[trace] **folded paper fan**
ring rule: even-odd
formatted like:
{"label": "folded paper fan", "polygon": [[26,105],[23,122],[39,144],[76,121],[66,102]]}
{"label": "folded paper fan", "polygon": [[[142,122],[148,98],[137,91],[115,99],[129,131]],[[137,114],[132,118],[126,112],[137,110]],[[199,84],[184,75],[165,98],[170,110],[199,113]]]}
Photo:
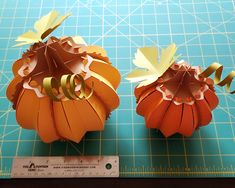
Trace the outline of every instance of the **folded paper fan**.
{"label": "folded paper fan", "polygon": [[71,140],[78,143],[87,131],[94,131],[103,130],[105,122],[111,111],[118,107],[119,103],[119,99],[116,90],[120,82],[120,75],[117,69],[113,67],[104,49],[98,46],[87,46],[81,37],[61,37],[63,38],[50,37],[47,41],[43,42],[36,38],[34,42],[27,51],[23,53],[22,57],[13,64],[13,68],[14,78],[9,85],[6,93],[9,100],[13,103],[13,107],[16,111],[16,117],[17,121],[23,128],[36,130],[41,138],[44,142],[51,142],[59,139],[66,140]]}
{"label": "folded paper fan", "polygon": [[126,79],[135,82],[137,81],[141,83],[135,88],[135,94],[137,101],[137,106],[136,110],[138,114],[144,116],[147,128],[154,128],[158,129],[167,137],[177,133],[179,133],[185,136],[190,136],[197,129],[201,126],[209,124],[212,118],[212,114],[211,111],[216,108],[219,102],[218,98],[215,93],[214,86],[214,81],[210,78],[207,77],[216,71],[215,81],[217,85],[227,85],[227,91],[235,74],[234,70],[222,81],[220,81],[221,71],[223,66],[217,63],[214,63],[203,72],[199,66],[193,66],[183,61],[176,62],[175,58],[176,47],[174,43],[165,49],[163,49],[158,63],[157,51],[157,47],[146,47],[138,49],[134,63],[134,64],[143,69],[136,69],[128,75]]}

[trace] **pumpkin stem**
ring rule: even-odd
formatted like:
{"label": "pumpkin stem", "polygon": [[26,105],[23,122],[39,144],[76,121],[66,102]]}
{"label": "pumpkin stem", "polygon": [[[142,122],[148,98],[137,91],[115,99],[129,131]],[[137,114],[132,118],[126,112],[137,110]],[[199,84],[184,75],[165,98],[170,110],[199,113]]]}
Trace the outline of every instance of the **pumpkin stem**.
{"label": "pumpkin stem", "polygon": [[[57,78],[64,74],[69,74],[73,73],[64,65],[64,62],[61,56],[64,54],[59,54],[58,51],[49,45],[47,45],[44,53],[47,63],[49,69],[49,73]],[[60,47],[59,44],[58,47]]]}
{"label": "pumpkin stem", "polygon": [[[179,72],[177,73],[181,75],[180,79],[178,83],[178,85],[175,91],[174,96],[173,98],[177,98],[178,94],[181,93],[182,93],[183,90],[185,94],[186,93],[191,96],[187,98],[193,97],[193,96],[189,90],[188,86],[188,82],[189,82],[192,75],[190,74],[188,70],[184,70],[181,72]],[[185,99],[185,96],[181,96],[181,94],[180,95],[180,99],[181,97],[184,101],[187,97]]]}
{"label": "pumpkin stem", "polygon": [[51,53],[47,51],[49,51],[49,47],[47,46],[46,45],[44,54],[46,61],[49,71],[50,76],[52,74],[53,74],[54,71],[52,71],[56,69],[56,68],[55,64],[50,54]]}

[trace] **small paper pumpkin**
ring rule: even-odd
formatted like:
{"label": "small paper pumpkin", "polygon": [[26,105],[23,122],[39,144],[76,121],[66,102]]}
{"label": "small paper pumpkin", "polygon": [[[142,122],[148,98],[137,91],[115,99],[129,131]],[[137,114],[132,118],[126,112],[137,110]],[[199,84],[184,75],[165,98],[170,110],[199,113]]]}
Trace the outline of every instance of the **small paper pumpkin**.
{"label": "small paper pumpkin", "polygon": [[[103,130],[105,122],[111,111],[118,107],[119,103],[119,99],[116,90],[120,82],[120,75],[117,69],[113,67],[107,56],[106,51],[102,48],[98,46],[87,46],[81,37],[63,37],[59,39],[51,36],[46,42],[35,42],[22,56],[22,57],[13,64],[13,68],[14,78],[9,85],[7,89],[7,97],[13,103],[13,107],[16,111],[16,117],[17,121],[23,128],[30,129],[35,129],[38,133],[41,139],[45,142],[51,142],[60,139],[71,140],[78,143],[87,131],[94,131]],[[70,89],[74,89],[74,95],[79,96],[82,92],[81,87],[85,86],[83,90],[86,96],[91,95],[83,100],[75,99],[68,99],[68,93],[72,94]],[[45,85],[45,80],[51,78],[57,80],[59,88],[54,87],[52,83],[50,92]],[[62,83],[64,78],[71,78],[64,85],[64,89],[60,86],[60,79]],[[58,100],[55,100],[47,93],[49,92]],[[70,88],[72,83],[74,83],[74,87]],[[81,79],[85,85],[81,85]]]}
{"label": "small paper pumpkin", "polygon": [[[144,47],[137,52],[134,62],[139,68],[146,68],[141,70],[137,69],[128,75],[127,79],[131,81],[142,81],[135,89],[135,94],[137,101],[137,106],[136,110],[138,114],[144,116],[147,128],[154,128],[158,129],[167,137],[177,133],[187,136],[190,136],[195,130],[201,126],[206,125],[211,121],[212,116],[211,111],[217,107],[219,101],[214,90],[214,83],[212,79],[199,76],[203,72],[199,66],[192,66],[183,61],[175,62],[174,57],[176,50],[176,46],[173,44],[163,51],[159,62],[158,63],[157,50],[155,47]],[[138,57],[143,57],[139,59]]]}

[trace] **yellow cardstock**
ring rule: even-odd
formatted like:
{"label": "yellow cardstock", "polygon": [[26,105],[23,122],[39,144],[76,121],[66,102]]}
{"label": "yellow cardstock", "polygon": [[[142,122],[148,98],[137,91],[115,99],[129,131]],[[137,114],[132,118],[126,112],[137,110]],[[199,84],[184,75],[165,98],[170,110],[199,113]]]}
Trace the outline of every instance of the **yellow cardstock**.
{"label": "yellow cardstock", "polygon": [[232,94],[234,94],[235,92],[235,90],[231,91],[230,92],[230,87],[233,79],[235,76],[235,71],[231,71],[223,80],[221,78],[223,69],[223,65],[220,64],[216,62],[213,63],[203,71],[200,75],[202,77],[208,77],[212,74],[215,73],[214,79],[214,83],[220,86],[222,86],[226,85],[226,91]]}
{"label": "yellow cardstock", "polygon": [[132,71],[126,78],[128,80],[132,82],[140,82],[140,84],[136,87],[140,87],[148,85],[156,81],[170,66],[174,63],[175,59],[174,57],[177,49],[175,44],[170,44],[167,48],[162,50],[159,62],[158,59],[158,51],[156,47],[146,47],[140,48],[138,49],[134,59],[133,63],[138,67],[142,69],[137,69]]}
{"label": "yellow cardstock", "polygon": [[59,26],[65,19],[71,15],[71,13],[66,13],[65,15],[61,16],[58,15],[60,14],[56,11],[54,10],[52,11],[35,22],[34,26],[35,32],[31,30],[28,31],[19,36],[16,40],[16,42],[20,42],[14,46],[20,46],[30,44],[41,41],[45,38]]}

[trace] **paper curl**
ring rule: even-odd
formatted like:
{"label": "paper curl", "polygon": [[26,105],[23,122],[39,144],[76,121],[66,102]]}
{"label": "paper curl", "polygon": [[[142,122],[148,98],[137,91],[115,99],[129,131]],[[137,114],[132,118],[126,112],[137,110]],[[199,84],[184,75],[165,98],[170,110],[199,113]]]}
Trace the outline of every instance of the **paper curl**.
{"label": "paper curl", "polygon": [[[63,99],[68,100],[80,100],[89,99],[93,93],[93,85],[89,95],[86,95],[85,91],[86,87],[85,81],[84,80],[82,76],[78,74],[75,74],[71,75],[64,75],[61,77],[61,81],[59,82],[53,77],[48,77],[44,78],[43,83],[43,88],[44,88],[46,93],[52,100],[57,101],[61,101],[62,99],[63,98],[59,97],[60,95],[66,97]],[[76,87],[79,86],[80,86],[79,92],[81,93],[77,95],[76,91]],[[77,82],[80,82],[80,85],[77,85],[76,81],[77,79]],[[61,91],[62,88],[63,93],[59,92]]]}
{"label": "paper curl", "polygon": [[208,77],[214,73],[215,73],[214,82],[216,84],[220,86],[225,86],[226,84],[226,91],[232,94],[234,94],[235,92],[235,90],[231,91],[230,92],[230,87],[234,77],[235,77],[235,71],[231,71],[223,80],[221,78],[223,70],[223,65],[220,64],[216,62],[214,62],[202,72],[199,76],[202,77]]}

